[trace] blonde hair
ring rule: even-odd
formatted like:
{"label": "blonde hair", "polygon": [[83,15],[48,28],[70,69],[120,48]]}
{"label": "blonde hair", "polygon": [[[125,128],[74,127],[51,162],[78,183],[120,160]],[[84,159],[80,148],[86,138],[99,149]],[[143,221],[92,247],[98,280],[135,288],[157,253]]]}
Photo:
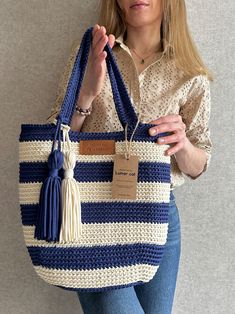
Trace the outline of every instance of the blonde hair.
{"label": "blonde hair", "polygon": [[[161,26],[161,36],[164,52],[169,58],[174,58],[176,67],[184,73],[186,77],[193,77],[200,74],[206,75],[209,80],[213,80],[213,77],[211,73],[204,63],[193,40],[188,27],[185,0],[162,0],[162,10],[163,14]],[[99,16],[98,23],[106,28],[108,34],[113,34],[116,38],[120,35],[125,33],[126,29],[126,25],[122,10],[120,8],[116,0],[100,0],[99,5]]]}

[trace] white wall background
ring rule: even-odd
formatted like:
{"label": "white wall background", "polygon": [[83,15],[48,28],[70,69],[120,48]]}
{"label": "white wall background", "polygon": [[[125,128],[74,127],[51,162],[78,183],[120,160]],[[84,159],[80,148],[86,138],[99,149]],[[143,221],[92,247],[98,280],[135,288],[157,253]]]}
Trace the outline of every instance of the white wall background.
{"label": "white wall background", "polygon": [[[25,246],[22,232],[18,199],[18,139],[21,123],[44,123],[54,101],[58,82],[68,58],[73,41],[81,38],[86,28],[96,22],[97,1],[93,0],[0,0],[0,64],[1,128],[0,145],[1,149],[0,222],[0,314],[29,314],[82,313],[78,299],[76,294],[49,285],[40,279],[34,271]],[[223,1],[219,0],[211,1],[187,0],[190,27],[204,59],[215,74],[215,81],[211,84],[212,100],[211,131],[214,147],[211,165],[207,173],[194,182],[188,180],[186,184],[175,191],[181,219],[182,237],[181,261],[174,304],[173,314],[235,314],[235,251],[234,247],[235,197],[234,137],[235,59],[235,2],[231,0]]]}

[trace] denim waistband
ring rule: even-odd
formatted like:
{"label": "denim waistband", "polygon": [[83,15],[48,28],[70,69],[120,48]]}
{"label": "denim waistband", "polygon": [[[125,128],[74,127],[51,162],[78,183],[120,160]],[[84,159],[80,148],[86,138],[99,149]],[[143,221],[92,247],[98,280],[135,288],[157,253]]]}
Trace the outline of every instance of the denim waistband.
{"label": "denim waistband", "polygon": [[174,193],[172,189],[170,192],[170,201],[174,201],[175,199]]}

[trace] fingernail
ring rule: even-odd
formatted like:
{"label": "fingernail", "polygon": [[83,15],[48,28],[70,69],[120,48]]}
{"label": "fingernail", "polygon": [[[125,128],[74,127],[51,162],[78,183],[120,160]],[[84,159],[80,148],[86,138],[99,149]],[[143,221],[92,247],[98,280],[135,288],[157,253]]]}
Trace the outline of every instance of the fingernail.
{"label": "fingernail", "polygon": [[164,139],[163,138],[159,138],[158,141],[162,143],[164,142]]}
{"label": "fingernail", "polygon": [[151,135],[155,135],[156,134],[156,130],[155,129],[151,129],[150,132]]}

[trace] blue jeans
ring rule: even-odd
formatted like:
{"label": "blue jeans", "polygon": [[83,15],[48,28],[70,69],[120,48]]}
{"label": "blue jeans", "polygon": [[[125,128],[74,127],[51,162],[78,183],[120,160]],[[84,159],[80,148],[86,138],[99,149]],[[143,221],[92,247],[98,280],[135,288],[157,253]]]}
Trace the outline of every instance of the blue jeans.
{"label": "blue jeans", "polygon": [[180,217],[173,192],[171,192],[171,198],[169,212],[169,216],[168,237],[164,253],[158,269],[155,275],[149,282],[139,285],[118,289],[101,292],[77,292],[84,314],[170,314],[172,311],[173,302],[179,265],[181,246],[181,238]]}

